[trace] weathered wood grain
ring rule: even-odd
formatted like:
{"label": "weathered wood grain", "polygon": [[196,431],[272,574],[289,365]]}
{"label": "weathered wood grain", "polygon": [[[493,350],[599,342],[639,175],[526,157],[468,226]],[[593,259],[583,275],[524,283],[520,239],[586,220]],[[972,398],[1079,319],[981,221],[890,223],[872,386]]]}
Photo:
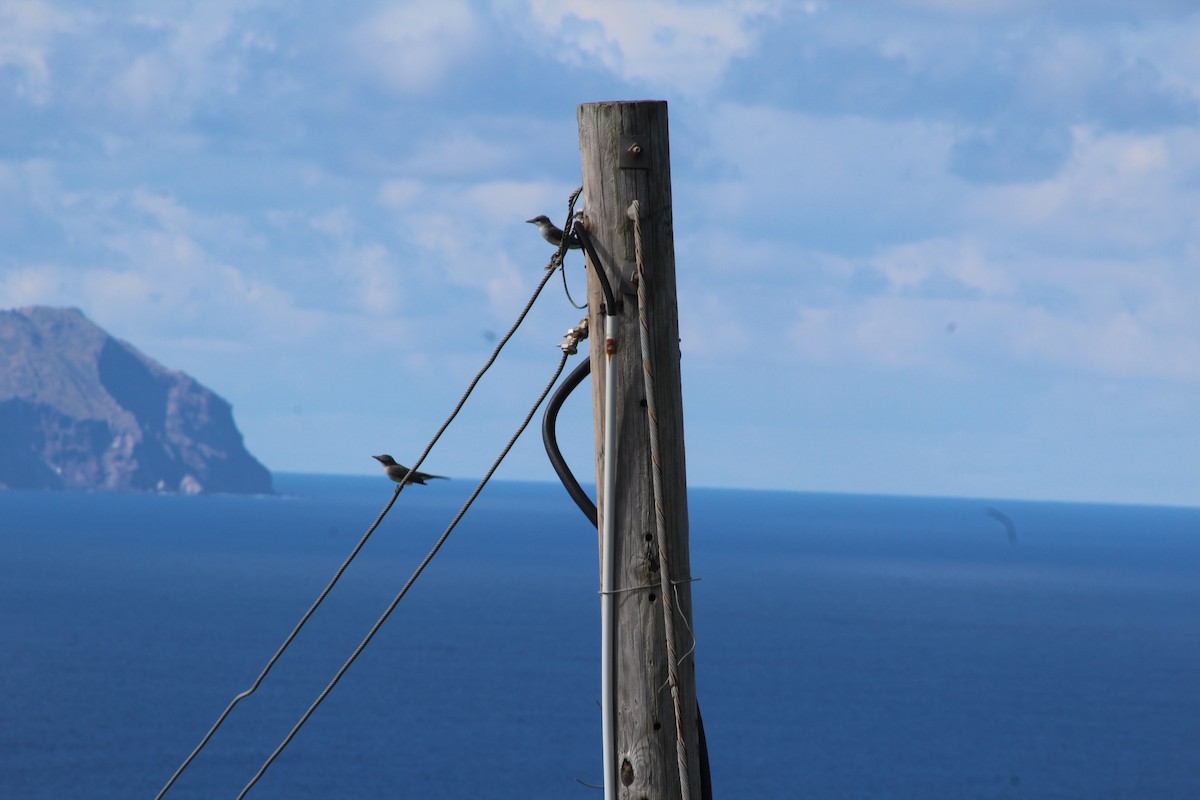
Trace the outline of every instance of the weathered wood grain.
{"label": "weathered wood grain", "polygon": [[[635,199],[641,204],[644,257],[649,278],[651,365],[655,375],[662,464],[662,483],[671,577],[677,581],[690,577],[686,483],[667,114],[665,101],[584,104],[578,110],[583,175],[585,222],[619,297],[619,265],[635,260],[633,229],[625,211]],[[667,682],[667,663],[659,580],[647,415],[644,397],[636,296],[624,295],[619,315],[617,393],[617,499],[615,649],[618,798],[668,800],[680,797],[673,704]],[[592,268],[588,269],[588,291],[598,486],[601,493],[604,432],[605,347],[602,291]],[[694,658],[688,654],[679,667],[692,798],[700,798],[695,691]],[[692,652],[691,584],[676,584],[676,652]],[[646,169],[622,169],[619,165],[621,136],[644,135]]]}

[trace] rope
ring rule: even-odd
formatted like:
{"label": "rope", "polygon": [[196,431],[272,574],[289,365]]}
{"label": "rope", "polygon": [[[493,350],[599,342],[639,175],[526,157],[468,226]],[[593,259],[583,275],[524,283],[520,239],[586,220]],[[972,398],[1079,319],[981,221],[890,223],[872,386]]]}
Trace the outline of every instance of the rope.
{"label": "rope", "polygon": [[[546,269],[551,271],[563,265],[563,260],[571,242],[571,233],[575,220],[574,207],[584,187],[580,186],[569,195],[567,220],[562,227],[563,234],[562,239],[556,253],[552,258]],[[564,268],[564,288],[566,287],[565,270]]]}
{"label": "rope", "polygon": [[668,663],[668,678],[673,702],[676,726],[676,746],[681,795],[681,800],[690,800],[690,782],[678,675],[679,659],[676,653],[674,622],[674,595],[667,552],[659,443],[658,423],[653,372],[650,363],[650,345],[647,309],[648,304],[641,232],[640,205],[635,199],[626,212],[633,223],[637,275],[637,294],[640,329],[640,342],[649,428],[656,529],[660,568],[659,572]]}
{"label": "rope", "polygon": [[[394,505],[401,491],[410,481],[440,438],[461,410],[486,372],[493,366],[500,353],[521,325],[556,268],[561,266],[568,242],[564,235],[564,241],[547,265],[542,278],[513,324],[496,346],[488,359],[474,377],[450,414],[431,439],[403,479],[396,487],[392,496],[373,523],[366,531],[328,583],[248,689],[235,696],[213,725],[156,796],[155,800],[161,800],[209,742],[239,703],[257,691],[269,673],[338,582]],[[570,194],[568,205],[568,223],[574,218],[574,206],[582,191],[582,185]]]}
{"label": "rope", "polygon": [[553,375],[520,425],[491,467],[446,529],[360,644],[334,677],[237,797],[237,800],[242,800],[290,743],[302,727],[333,690],[370,642],[405,596],[409,590],[438,552],[512,448],[560,377],[569,355],[564,351]]}
{"label": "rope", "polygon": [[161,800],[209,742],[237,705],[256,691],[263,682],[268,674],[297,636],[303,627],[323,602],[396,501],[403,485],[401,484],[396,487],[390,500],[314,602],[300,620],[248,689],[235,696],[200,742],[178,768],[158,794],[155,800]]}

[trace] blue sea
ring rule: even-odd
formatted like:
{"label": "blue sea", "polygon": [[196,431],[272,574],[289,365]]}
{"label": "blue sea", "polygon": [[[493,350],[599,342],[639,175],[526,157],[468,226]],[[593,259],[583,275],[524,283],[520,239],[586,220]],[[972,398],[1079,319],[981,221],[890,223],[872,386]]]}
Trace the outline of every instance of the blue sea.
{"label": "blue sea", "polygon": [[[1189,800],[1200,797],[1200,509],[1190,509],[693,489],[690,495],[696,669],[717,798],[1147,798]],[[0,798],[152,798],[236,693],[247,688],[392,493],[383,479],[283,474],[274,498],[0,492]],[[250,798],[599,798],[600,765],[598,572],[596,534],[557,484],[498,482],[489,487],[367,651],[253,791]],[[375,622],[473,486],[467,480],[410,488],[259,692],[242,703],[168,798],[234,798]],[[1013,520],[1014,542],[989,507]]]}

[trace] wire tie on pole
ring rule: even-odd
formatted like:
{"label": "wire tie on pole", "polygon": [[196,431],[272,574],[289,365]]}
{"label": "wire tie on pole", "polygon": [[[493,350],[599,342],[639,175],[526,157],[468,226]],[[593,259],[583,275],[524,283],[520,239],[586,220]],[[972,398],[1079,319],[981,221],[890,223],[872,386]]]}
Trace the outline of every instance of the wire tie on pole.
{"label": "wire tie on pole", "polygon": [[[657,589],[662,587],[660,583],[648,584],[638,586],[615,589],[608,592],[602,590],[598,591],[600,595],[613,595],[651,589]],[[698,582],[702,578],[686,578],[688,579],[671,580],[672,586],[684,583]]]}

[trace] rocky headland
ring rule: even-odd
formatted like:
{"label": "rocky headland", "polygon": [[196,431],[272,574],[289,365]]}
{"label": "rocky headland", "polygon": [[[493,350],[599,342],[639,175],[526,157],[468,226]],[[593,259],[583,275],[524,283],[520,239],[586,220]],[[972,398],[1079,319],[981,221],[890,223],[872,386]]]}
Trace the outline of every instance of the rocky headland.
{"label": "rocky headland", "polygon": [[185,493],[272,493],[271,473],[245,449],[229,403],[184,373],[166,368],[123,341],[111,336],[76,309],[32,307],[0,312],[0,488],[23,489],[130,491]]}

